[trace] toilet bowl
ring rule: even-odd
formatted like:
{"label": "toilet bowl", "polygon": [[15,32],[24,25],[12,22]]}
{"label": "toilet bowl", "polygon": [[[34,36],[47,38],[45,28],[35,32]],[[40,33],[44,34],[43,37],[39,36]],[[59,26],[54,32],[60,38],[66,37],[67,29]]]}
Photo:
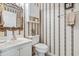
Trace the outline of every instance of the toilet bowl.
{"label": "toilet bowl", "polygon": [[34,48],[34,54],[38,56],[44,56],[45,54],[45,52],[46,54],[48,50],[48,46],[43,43],[39,43],[39,35],[34,35],[36,36],[27,36],[27,38],[32,40],[32,44]]}
{"label": "toilet bowl", "polygon": [[37,43],[39,44],[34,45],[35,47],[35,51],[36,49],[35,54],[37,56],[45,56],[45,52],[46,54],[48,50],[48,46],[42,43]]}

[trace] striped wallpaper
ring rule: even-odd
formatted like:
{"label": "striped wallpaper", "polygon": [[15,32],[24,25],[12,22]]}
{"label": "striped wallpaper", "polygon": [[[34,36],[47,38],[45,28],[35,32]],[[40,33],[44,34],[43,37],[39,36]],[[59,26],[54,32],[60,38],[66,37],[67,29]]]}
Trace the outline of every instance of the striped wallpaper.
{"label": "striped wallpaper", "polygon": [[[74,27],[68,26],[67,23],[67,15],[66,14],[70,12],[71,12],[71,8],[70,10],[65,10],[64,8],[64,4],[62,3],[50,3],[52,4],[48,3],[47,4],[45,3],[40,5],[42,6],[40,7],[43,7],[41,11],[41,14],[44,16],[41,16],[41,25],[42,23],[41,27],[42,25],[41,29],[43,29],[41,31],[43,34],[41,38],[42,40],[43,38],[44,43],[48,45],[49,49],[49,52],[48,53],[52,55],[61,56],[68,56],[79,55],[78,48],[79,50],[78,42],[79,42],[78,38],[79,32],[78,34],[79,30],[79,27],[78,29],[79,24],[78,26],[79,21],[77,20],[75,21],[77,22]],[[78,11],[79,9],[79,4],[75,4],[75,6],[74,11]],[[61,16],[59,15],[64,14]],[[78,17],[76,18],[79,19]]]}

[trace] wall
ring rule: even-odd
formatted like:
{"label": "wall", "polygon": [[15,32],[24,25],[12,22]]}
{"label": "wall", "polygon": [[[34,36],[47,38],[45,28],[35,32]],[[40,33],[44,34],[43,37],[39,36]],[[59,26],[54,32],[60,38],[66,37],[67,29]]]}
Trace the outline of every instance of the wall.
{"label": "wall", "polygon": [[39,18],[39,7],[34,3],[30,3],[29,6],[29,11],[28,9],[29,13],[29,16],[35,17]]}
{"label": "wall", "polygon": [[25,28],[25,31],[24,29],[25,35],[26,38],[28,35],[28,27],[29,15],[29,11],[28,13],[29,9],[29,5],[26,3],[24,3],[24,22],[25,26],[24,24]]}
{"label": "wall", "polygon": [[32,3],[28,4],[28,17],[29,17],[27,22],[28,24],[28,34],[29,36],[36,35],[40,35],[40,21],[39,17],[40,15],[39,14],[40,10],[36,3]]}
{"label": "wall", "polygon": [[[59,56],[59,55],[62,56],[71,56],[72,54],[72,34],[74,39],[74,47],[73,45],[74,49],[73,48],[74,52],[74,55],[77,55],[75,56],[79,55],[79,50],[78,52],[79,48],[78,44],[79,44],[78,42],[79,42],[78,38],[79,38],[78,34],[79,36],[79,20],[77,19],[79,19],[78,15],[79,15],[77,12],[76,19],[76,23],[73,30],[73,34],[72,31],[71,27],[67,25],[67,16],[69,15],[67,15],[70,11],[71,13],[71,8],[70,10],[66,10],[64,9],[64,5],[62,2],[61,4],[57,3],[50,4],[48,3],[49,4],[43,3],[45,4],[41,4],[42,9],[41,12],[42,13],[41,20],[41,38],[42,42],[43,42],[48,45],[49,49],[49,53],[48,51],[49,54]],[[74,10],[76,13],[79,9],[79,4],[75,4],[74,9]],[[59,17],[58,18],[59,15],[63,15]]]}

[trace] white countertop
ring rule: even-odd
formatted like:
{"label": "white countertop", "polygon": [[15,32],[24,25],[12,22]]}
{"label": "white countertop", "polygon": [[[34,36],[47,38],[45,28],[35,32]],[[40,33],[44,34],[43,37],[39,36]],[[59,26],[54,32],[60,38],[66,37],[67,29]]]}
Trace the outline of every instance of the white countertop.
{"label": "white countertop", "polygon": [[32,40],[24,38],[19,38],[16,40],[11,40],[7,42],[1,43],[0,44],[0,52],[1,52],[9,48],[10,48],[23,44],[31,43],[32,41]]}

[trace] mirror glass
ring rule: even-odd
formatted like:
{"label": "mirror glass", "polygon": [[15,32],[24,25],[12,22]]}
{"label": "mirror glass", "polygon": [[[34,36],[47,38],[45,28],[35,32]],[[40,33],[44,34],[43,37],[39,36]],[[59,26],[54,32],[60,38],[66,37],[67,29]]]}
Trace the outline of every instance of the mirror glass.
{"label": "mirror glass", "polygon": [[9,12],[5,11],[4,11],[2,15],[3,17],[4,27],[16,27],[16,14],[14,13]]}
{"label": "mirror glass", "polygon": [[17,3],[19,4],[13,3],[0,3],[0,10],[1,8],[0,13],[0,24],[2,27],[0,27],[1,28],[5,28],[3,27],[7,28],[11,29],[12,27],[16,30],[17,29],[22,29],[23,27],[23,9],[21,5],[22,4]]}

